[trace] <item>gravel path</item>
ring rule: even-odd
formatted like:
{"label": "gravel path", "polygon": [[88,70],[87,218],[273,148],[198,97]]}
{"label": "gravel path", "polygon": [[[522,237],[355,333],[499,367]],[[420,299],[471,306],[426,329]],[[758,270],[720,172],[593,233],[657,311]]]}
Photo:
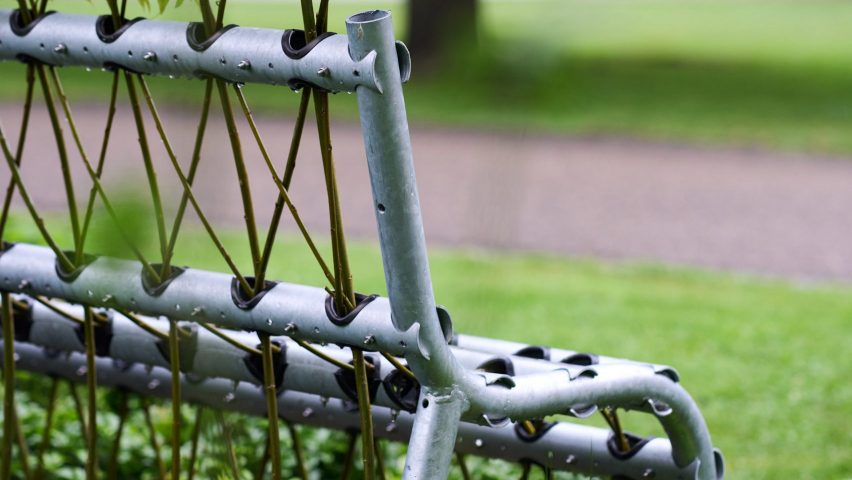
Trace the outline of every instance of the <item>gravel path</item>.
{"label": "gravel path", "polygon": [[[516,250],[551,252],[573,256],[655,261],[806,279],[852,280],[852,162],[848,159],[725,148],[705,148],[613,139],[590,139],[413,127],[412,133],[421,198],[428,239],[432,245],[461,245]],[[357,125],[339,124],[333,130],[348,235],[355,238],[375,238],[375,229],[362,143]],[[242,217],[229,146],[222,121],[212,122],[197,190],[208,212],[221,223],[240,224]],[[326,216],[323,181],[315,130],[309,125],[292,188],[295,201],[310,227],[325,230]],[[24,169],[38,203],[46,209],[57,209],[65,205],[56,153],[49,130],[45,129],[28,144]],[[114,191],[143,174],[130,112],[127,108],[120,110],[106,176]],[[261,218],[268,218],[276,193],[247,131],[243,139],[254,181],[255,201]],[[165,111],[164,116],[179,155],[186,162],[192,146],[197,112]],[[292,124],[276,119],[258,119],[276,163],[283,164]],[[94,126],[84,140],[94,157],[104,120],[104,108],[88,105],[74,110],[79,123]],[[174,198],[178,190],[154,131],[149,130],[165,188]],[[7,137],[15,138],[19,112],[18,106],[0,106]],[[33,126],[48,126],[43,107],[35,109]],[[9,174],[3,167],[0,178],[4,185]],[[75,173],[84,180],[82,167]]]}

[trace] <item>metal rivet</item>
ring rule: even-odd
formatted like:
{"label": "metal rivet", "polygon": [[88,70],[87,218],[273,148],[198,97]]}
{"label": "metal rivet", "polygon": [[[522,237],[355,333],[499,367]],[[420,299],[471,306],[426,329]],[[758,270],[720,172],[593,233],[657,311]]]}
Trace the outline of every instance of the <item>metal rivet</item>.
{"label": "metal rivet", "polygon": [[302,415],[304,418],[308,418],[312,416],[314,413],[313,409],[309,407],[303,410]]}
{"label": "metal rivet", "polygon": [[111,301],[114,297],[110,294],[106,294],[101,300],[102,303],[107,303]]}
{"label": "metal rivet", "polygon": [[231,392],[228,392],[223,398],[224,402],[229,403],[230,403],[235,399],[235,395]]}
{"label": "metal rivet", "polygon": [[194,307],[190,314],[190,316],[196,316],[202,312],[203,310],[204,309],[200,306],[195,306],[197,307]]}
{"label": "metal rivet", "polygon": [[474,443],[475,447],[480,448],[482,448],[484,445],[484,441],[480,438],[478,438],[474,440]]}
{"label": "metal rivet", "polygon": [[273,324],[273,322],[271,318],[267,318],[266,321],[266,325],[268,326],[272,326]]}
{"label": "metal rivet", "polygon": [[75,372],[77,376],[81,377],[86,375],[87,370],[85,366],[81,366]]}
{"label": "metal rivet", "polygon": [[317,70],[317,74],[321,77],[326,77],[330,76],[330,71],[329,67],[325,66],[323,66]]}
{"label": "metal rivet", "polygon": [[653,469],[649,468],[647,468],[643,473],[642,477],[645,478],[653,478],[655,477],[655,473]]}
{"label": "metal rivet", "polygon": [[566,464],[571,465],[575,464],[577,461],[577,459],[575,455],[571,454],[566,458]]}
{"label": "metal rivet", "polygon": [[157,60],[157,55],[156,53],[152,51],[148,51],[143,55],[143,59],[146,61],[153,62]]}
{"label": "metal rivet", "polygon": [[376,343],[376,339],[374,335],[367,335],[363,341],[364,345],[372,345]]}
{"label": "metal rivet", "polygon": [[284,328],[284,333],[290,335],[294,334],[297,330],[297,326],[293,323],[287,323]]}
{"label": "metal rivet", "polygon": [[67,52],[67,45],[61,43],[54,47],[53,51],[58,54],[63,54]]}
{"label": "metal rivet", "polygon": [[247,70],[251,69],[251,65],[250,61],[246,60],[243,60],[238,63],[237,68],[241,69],[242,70]]}
{"label": "metal rivet", "polygon": [[147,387],[149,390],[153,390],[157,388],[160,384],[160,381],[157,379],[153,379],[148,383]]}

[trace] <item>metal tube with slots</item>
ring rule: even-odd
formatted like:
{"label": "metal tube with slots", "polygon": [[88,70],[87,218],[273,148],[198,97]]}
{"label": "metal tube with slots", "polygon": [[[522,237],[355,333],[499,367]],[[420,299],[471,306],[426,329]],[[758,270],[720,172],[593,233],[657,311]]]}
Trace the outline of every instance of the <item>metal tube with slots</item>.
{"label": "metal tube with slots", "polygon": [[[607,430],[559,421],[533,440],[522,436],[514,425],[490,427],[464,423],[460,425],[455,450],[461,453],[514,462],[526,461],[583,475],[607,477],[621,475],[627,478],[695,478],[696,463],[680,469],[671,462],[671,446],[666,439],[649,439],[643,448],[628,458],[616,458],[608,445],[610,434]],[[262,416],[266,415],[263,393],[254,386],[243,383],[235,386],[229,379],[199,379],[182,376],[182,394],[187,401],[212,407]],[[286,390],[279,394],[279,415],[287,421],[312,426],[342,430],[358,429],[358,413],[337,400],[328,400],[318,396]],[[102,387],[114,388],[118,387],[147,396],[170,399],[170,372],[165,368],[119,363],[108,357],[99,357],[97,361],[98,382]],[[85,367],[85,355],[76,352],[66,356],[49,353],[44,349],[28,343],[16,342],[17,367],[23,370],[61,377],[78,382],[86,381],[81,367]],[[414,415],[374,405],[373,414],[378,437],[405,443],[411,434]]]}

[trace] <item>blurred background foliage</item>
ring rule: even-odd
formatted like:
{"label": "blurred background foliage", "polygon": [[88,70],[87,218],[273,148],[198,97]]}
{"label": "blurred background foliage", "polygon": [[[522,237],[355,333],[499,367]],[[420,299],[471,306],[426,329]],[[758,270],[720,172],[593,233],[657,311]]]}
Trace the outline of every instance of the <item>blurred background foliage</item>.
{"label": "blurred background foliage", "polygon": [[[471,0],[430,3],[435,8],[416,10],[417,17],[409,17],[409,8],[427,0],[392,1],[347,0],[332,2],[330,28],[342,32],[346,15],[369,8],[390,8],[401,38],[408,38],[411,25],[427,25],[435,37],[413,44],[414,71],[405,93],[410,116],[415,123],[474,126],[525,131],[624,136],[705,143],[762,146],[793,150],[852,153],[852,64],[852,3],[839,0],[509,0],[480,0],[464,25],[446,20]],[[300,20],[298,1],[233,0],[225,21],[242,25],[279,28],[298,27]],[[62,73],[71,100],[104,100],[108,76],[71,69]],[[280,88],[251,86],[256,110],[288,114],[296,109],[297,96],[284,94]],[[161,100],[195,104],[202,100],[197,82],[153,81]],[[132,2],[128,15],[197,21],[197,3],[189,1],[162,11]],[[0,100],[20,97],[24,86],[15,73],[20,67],[0,63]],[[75,0],[52,0],[51,9],[103,14],[103,5]],[[343,94],[335,103],[336,116],[354,120],[357,114],[354,99]]]}

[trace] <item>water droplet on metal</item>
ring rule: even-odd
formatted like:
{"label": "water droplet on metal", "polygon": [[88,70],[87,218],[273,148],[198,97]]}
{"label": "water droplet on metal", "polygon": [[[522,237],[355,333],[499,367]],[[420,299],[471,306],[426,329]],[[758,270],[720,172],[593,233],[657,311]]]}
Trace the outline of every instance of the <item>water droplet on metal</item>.
{"label": "water droplet on metal", "polygon": [[480,438],[478,438],[474,440],[474,444],[476,448],[482,448],[484,445],[484,441]]}

